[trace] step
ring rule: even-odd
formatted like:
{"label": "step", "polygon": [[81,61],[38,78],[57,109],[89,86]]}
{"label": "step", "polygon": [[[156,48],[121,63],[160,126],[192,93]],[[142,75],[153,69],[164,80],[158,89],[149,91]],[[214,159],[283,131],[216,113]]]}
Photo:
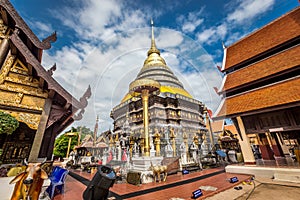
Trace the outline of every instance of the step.
{"label": "step", "polygon": [[281,167],[283,168],[277,167],[271,167],[251,166],[245,166],[229,165],[225,167],[225,169],[227,173],[246,174],[253,175],[256,177],[260,177],[273,179],[279,181],[285,181],[297,183],[300,183],[300,168],[295,168]]}
{"label": "step", "polygon": [[282,172],[284,171],[279,171],[274,173],[274,180],[279,181],[284,181],[296,183],[300,183],[300,170],[296,171],[294,170],[290,170],[292,171],[288,171]]}

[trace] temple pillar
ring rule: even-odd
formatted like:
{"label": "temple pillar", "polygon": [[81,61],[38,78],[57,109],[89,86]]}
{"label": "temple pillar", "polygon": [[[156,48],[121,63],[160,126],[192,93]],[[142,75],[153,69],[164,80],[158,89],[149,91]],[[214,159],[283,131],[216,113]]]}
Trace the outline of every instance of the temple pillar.
{"label": "temple pillar", "polygon": [[274,131],[273,133],[269,133],[271,139],[271,143],[274,154],[274,156],[279,157],[284,157],[284,156],[281,146],[280,142],[279,142],[277,134]]}
{"label": "temple pillar", "polygon": [[281,146],[283,153],[285,156],[289,156],[290,154],[289,155],[289,150],[288,146],[284,144],[284,140],[282,136],[281,132],[277,132],[279,133],[276,133],[276,135]]}
{"label": "temple pillar", "polygon": [[32,162],[37,161],[39,154],[42,142],[46,128],[47,123],[51,108],[52,104],[52,99],[48,98],[45,101],[45,103],[38,128],[36,132],[35,136],[30,153],[28,160],[30,162]]}
{"label": "temple pillar", "polygon": [[157,128],[155,129],[154,138],[155,138],[154,141],[156,149],[156,156],[160,156],[160,144],[161,146],[160,139],[160,133],[159,133]]}
{"label": "temple pillar", "polygon": [[206,107],[204,113],[205,113],[205,117],[206,125],[209,135],[211,149],[213,147],[215,143],[214,140],[213,133],[211,125],[211,122],[209,118],[209,115]]}
{"label": "temple pillar", "polygon": [[249,140],[249,139],[246,134],[245,128],[242,120],[241,117],[237,117],[236,119],[240,134],[238,134],[238,138],[241,149],[243,156],[245,165],[246,164],[254,164],[256,163],[255,160],[252,150]]}
{"label": "temple pillar", "polygon": [[132,137],[130,137],[130,141],[129,146],[130,147],[129,150],[130,155],[130,159],[131,159],[133,155],[132,151],[133,153],[133,147],[135,143],[135,142]]}
{"label": "temple pillar", "polygon": [[170,138],[172,142],[173,156],[174,157],[176,157],[176,141],[175,140],[176,136],[173,128],[171,128],[170,131]]}
{"label": "temple pillar", "polygon": [[189,154],[188,141],[188,137],[185,131],[183,134],[184,144],[185,142],[185,148],[186,152],[187,160],[189,159]]}
{"label": "temple pillar", "polygon": [[271,150],[270,142],[269,144],[270,138],[269,140],[267,134],[259,134],[260,142],[259,146],[261,153],[262,158],[265,160],[274,160],[274,154],[272,148]]}
{"label": "temple pillar", "polygon": [[112,149],[114,146],[114,142],[115,144],[113,137],[113,135],[111,134],[109,142],[109,149]]}
{"label": "temple pillar", "polygon": [[143,114],[144,132],[144,137],[145,135],[144,142],[144,152],[145,156],[150,156],[150,151],[149,134],[149,125],[148,108],[149,90],[145,89],[143,89],[141,94],[142,96],[143,110]]}

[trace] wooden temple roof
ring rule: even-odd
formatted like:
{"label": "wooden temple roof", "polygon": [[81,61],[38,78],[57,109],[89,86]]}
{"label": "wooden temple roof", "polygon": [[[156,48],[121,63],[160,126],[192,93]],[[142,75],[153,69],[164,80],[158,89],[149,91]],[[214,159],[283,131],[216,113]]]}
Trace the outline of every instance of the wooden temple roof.
{"label": "wooden temple roof", "polygon": [[230,125],[225,125],[224,128],[224,130],[228,130],[229,131],[235,135],[239,133],[238,132],[234,124],[228,124]]}
{"label": "wooden temple roof", "polygon": [[214,133],[218,132],[222,132],[224,127],[224,120],[219,120],[217,121],[213,121],[211,124],[212,132]]}
{"label": "wooden temple roof", "polygon": [[300,7],[297,8],[286,14],[274,21],[270,23],[258,30],[230,46],[225,49],[226,55],[223,65],[222,70],[226,71],[229,69],[242,62],[252,58],[260,54],[278,46],[299,36],[300,28]]}
{"label": "wooden temple roof", "polygon": [[[41,61],[42,54],[42,50],[49,49],[51,48],[51,42],[55,42],[57,38],[56,37],[56,32],[41,41],[38,38],[32,31],[18,13],[10,2],[9,0],[0,0],[0,6],[5,9],[1,11],[3,20],[4,20],[6,24],[10,24],[10,19],[13,19],[13,22],[17,28],[25,34],[31,42],[36,48],[36,51],[38,51],[37,56],[37,60]],[[8,15],[4,12],[7,11]]]}
{"label": "wooden temple roof", "polygon": [[259,88],[242,93],[229,97],[223,99],[214,117],[214,120],[233,117],[244,114],[249,114],[254,111],[257,112],[261,111],[262,112],[268,110],[266,109],[272,110],[273,107],[285,106],[286,107],[292,106],[296,104],[299,105],[300,103],[300,77],[296,75],[296,77],[279,82]]}
{"label": "wooden temple roof", "polygon": [[[39,80],[39,86],[41,89],[49,92],[49,98],[58,105],[52,105],[50,116],[47,124],[47,128],[57,121],[60,121],[59,129],[55,130],[57,134],[74,121],[81,119],[84,109],[87,105],[87,100],[91,95],[91,88],[89,87],[80,99],[79,101],[75,98],[56,81],[52,76],[52,69],[47,71],[42,65],[41,62],[43,50],[51,48],[51,42],[56,42],[56,34],[55,32],[44,40],[40,41],[21,17],[12,5],[8,0],[0,0],[0,13],[4,24],[12,30],[9,34],[10,47],[13,54],[18,56],[19,59],[22,59],[22,63],[32,70],[30,75]],[[76,115],[75,113],[80,110],[80,112]]]}
{"label": "wooden temple roof", "polygon": [[28,49],[27,47],[18,36],[17,36],[14,32],[10,38],[12,42],[24,56],[26,60],[26,62],[33,66],[36,71],[38,76],[42,78],[46,81],[48,85],[48,89],[51,89],[55,91],[63,97],[65,98],[68,104],[71,104],[78,109],[82,108],[84,106],[76,99],[58,83],[45,69],[41,64],[31,53]]}
{"label": "wooden temple roof", "polygon": [[89,134],[88,134],[86,136],[85,134],[84,140],[83,138],[82,142],[93,142],[94,140],[93,136]]}
{"label": "wooden temple roof", "polygon": [[238,87],[242,87],[244,85],[248,85],[255,82],[259,80],[260,81],[269,77],[277,74],[284,73],[293,68],[299,66],[300,62],[300,44],[291,48],[260,61],[241,69],[234,71],[231,73],[227,74],[225,78],[226,80],[223,86],[219,92],[222,93],[226,91],[232,90]]}

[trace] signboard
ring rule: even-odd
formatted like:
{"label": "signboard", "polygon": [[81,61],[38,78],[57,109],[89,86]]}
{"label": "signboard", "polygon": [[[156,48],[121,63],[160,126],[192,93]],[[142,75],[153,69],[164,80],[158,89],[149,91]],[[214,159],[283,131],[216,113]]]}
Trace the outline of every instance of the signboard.
{"label": "signboard", "polygon": [[238,182],[238,178],[236,177],[231,177],[229,181],[231,183],[233,183]]}
{"label": "signboard", "polygon": [[279,128],[274,128],[268,130],[271,132],[279,132],[285,130],[281,127]]}
{"label": "signboard", "polygon": [[195,199],[196,199],[203,195],[202,190],[200,189],[198,189],[192,192],[192,197],[190,198]]}

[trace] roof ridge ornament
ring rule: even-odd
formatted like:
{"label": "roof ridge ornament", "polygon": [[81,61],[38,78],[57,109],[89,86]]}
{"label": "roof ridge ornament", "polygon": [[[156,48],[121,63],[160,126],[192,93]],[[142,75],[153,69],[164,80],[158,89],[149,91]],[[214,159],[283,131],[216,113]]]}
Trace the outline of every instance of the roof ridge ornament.
{"label": "roof ridge ornament", "polygon": [[88,99],[90,98],[92,94],[91,90],[91,86],[89,85],[82,97],[79,99],[81,100],[79,100],[83,107],[84,109],[86,107],[88,103],[87,100]]}
{"label": "roof ridge ornament", "polygon": [[52,76],[54,71],[57,69],[56,64],[55,62],[54,64],[51,68],[46,71]]}
{"label": "roof ridge ornament", "polygon": [[223,49],[226,49],[227,47],[224,42],[225,41],[222,41],[222,45]]}
{"label": "roof ridge ornament", "polygon": [[45,47],[51,47],[51,44],[49,43],[56,42],[57,38],[57,35],[55,30],[51,35],[46,38],[42,40],[42,45]]}
{"label": "roof ridge ornament", "polygon": [[[92,94],[91,90],[91,86],[89,85],[82,97],[80,98],[80,102],[82,106],[79,112],[73,116],[73,119],[77,121],[81,120],[83,117],[84,112],[85,114],[85,109],[88,104],[87,99],[89,99],[90,98]],[[97,116],[97,121],[98,119],[98,114]]]}

